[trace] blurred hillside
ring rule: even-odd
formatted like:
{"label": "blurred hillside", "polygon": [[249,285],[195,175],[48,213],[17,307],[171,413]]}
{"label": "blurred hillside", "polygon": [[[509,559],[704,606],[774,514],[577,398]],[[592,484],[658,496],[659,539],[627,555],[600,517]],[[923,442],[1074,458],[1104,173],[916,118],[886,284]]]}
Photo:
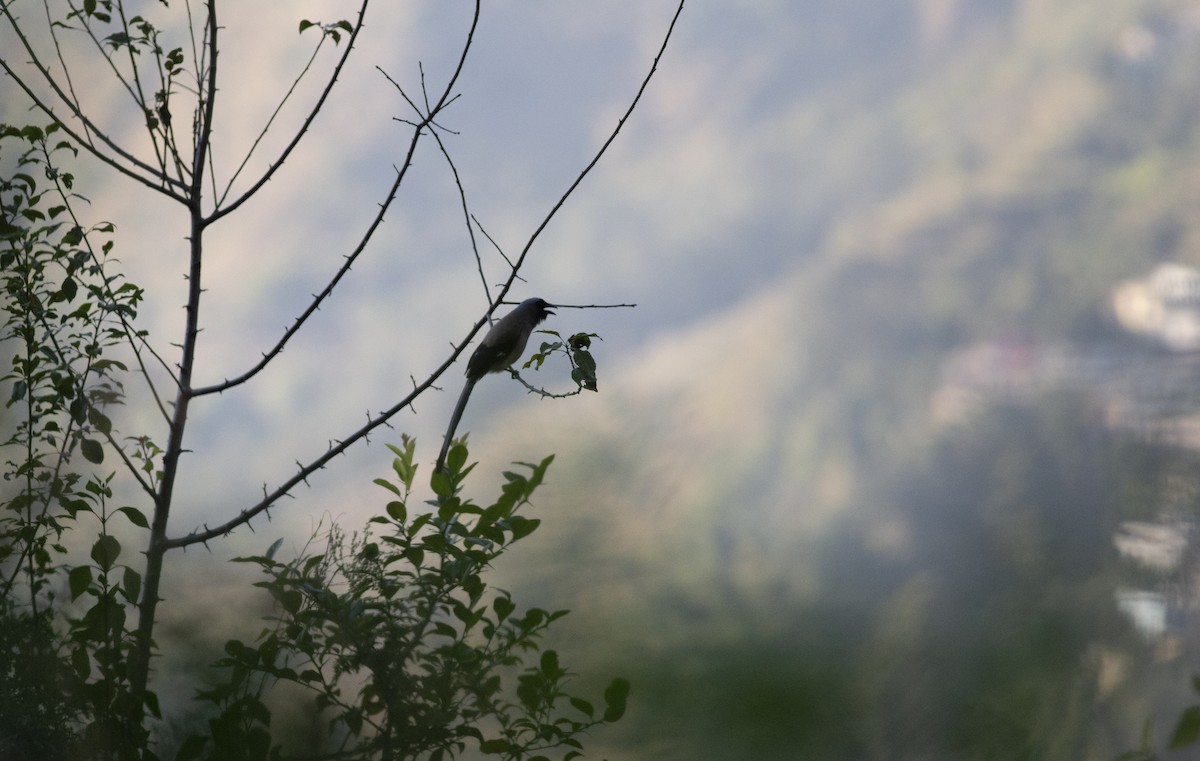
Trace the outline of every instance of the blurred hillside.
{"label": "blurred hillside", "polygon": [[[700,8],[690,20],[794,49],[789,67],[763,76],[752,95],[811,128],[779,145],[795,194],[778,202],[775,252],[753,260],[776,273],[746,272],[735,250],[715,258],[742,291],[718,317],[670,336],[624,368],[602,367],[600,396],[581,403],[530,408],[540,434],[514,448],[558,453],[552,484],[537,502],[546,519],[538,544],[503,568],[519,600],[573,610],[561,635],[570,662],[586,673],[621,673],[634,681],[634,706],[608,758],[1103,759],[1135,746],[1145,719],[1156,718],[1160,741],[1187,699],[1188,676],[1200,666],[1184,620],[1169,648],[1139,635],[1114,602],[1118,588],[1133,581],[1112,543],[1121,520],[1195,512],[1195,455],[1107,426],[1087,395],[1074,390],[980,410],[950,426],[930,412],[949,353],[987,340],[1148,351],[1118,331],[1107,314],[1111,289],[1162,261],[1200,263],[1200,6],[1193,2],[1115,2],[1102,13],[1080,0],[966,2],[927,0],[913,4],[805,3],[772,20],[745,10]],[[571,446],[582,429],[593,437],[586,447]]]}

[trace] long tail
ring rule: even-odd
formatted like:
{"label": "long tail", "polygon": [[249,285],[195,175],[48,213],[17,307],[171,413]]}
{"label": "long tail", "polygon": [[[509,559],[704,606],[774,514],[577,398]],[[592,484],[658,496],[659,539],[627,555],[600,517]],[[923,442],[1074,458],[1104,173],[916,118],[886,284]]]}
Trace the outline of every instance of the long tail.
{"label": "long tail", "polygon": [[445,462],[452,441],[459,422],[476,381],[468,378],[462,391],[452,414],[442,447],[435,468],[435,472],[444,470]]}

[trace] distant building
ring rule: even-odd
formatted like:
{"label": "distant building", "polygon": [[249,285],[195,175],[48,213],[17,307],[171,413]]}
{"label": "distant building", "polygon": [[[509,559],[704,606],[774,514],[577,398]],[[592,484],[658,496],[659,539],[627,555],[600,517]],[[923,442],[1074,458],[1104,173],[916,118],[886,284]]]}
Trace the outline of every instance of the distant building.
{"label": "distant building", "polygon": [[1173,351],[1190,352],[1200,350],[1200,269],[1176,263],[1164,263],[1155,268],[1147,277],[1123,282],[1114,288],[1111,299],[1113,312],[1119,324],[1127,331],[1147,337]]}

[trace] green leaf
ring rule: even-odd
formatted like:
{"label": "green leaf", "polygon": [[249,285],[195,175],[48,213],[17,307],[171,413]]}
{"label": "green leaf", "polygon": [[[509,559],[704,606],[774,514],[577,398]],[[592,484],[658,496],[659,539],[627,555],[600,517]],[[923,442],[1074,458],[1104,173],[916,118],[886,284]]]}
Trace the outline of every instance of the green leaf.
{"label": "green leaf", "polygon": [[466,463],[468,456],[468,450],[463,444],[454,444],[447,455],[446,466],[452,473],[456,473],[460,471]]}
{"label": "green leaf", "polygon": [[453,492],[453,483],[448,472],[444,470],[434,470],[430,478],[430,485],[435,495],[441,498],[448,498]]}
{"label": "green leaf", "polygon": [[344,716],[344,720],[348,730],[354,735],[357,736],[362,732],[363,717],[361,713],[356,710],[352,710]]}
{"label": "green leaf", "polygon": [[1196,743],[1200,738],[1200,706],[1189,706],[1182,714],[1173,733],[1168,748],[1176,749]]}
{"label": "green leaf", "polygon": [[87,591],[93,579],[91,566],[78,566],[70,571],[68,577],[71,599],[75,600]]}
{"label": "green leaf", "polygon": [[596,363],[592,355],[587,350],[579,349],[574,352],[574,357],[576,364],[590,375],[594,376],[596,369]]}
{"label": "green leaf", "polygon": [[124,572],[123,585],[127,598],[132,602],[137,602],[140,597],[142,578],[140,574],[130,567],[125,567]]}
{"label": "green leaf", "polygon": [[84,438],[81,442],[80,449],[81,453],[85,459],[94,464],[98,464],[103,462],[104,456],[103,448],[98,440]]}
{"label": "green leaf", "polygon": [[581,712],[590,718],[592,718],[594,714],[594,708],[591,703],[583,699],[576,697],[570,697],[570,704],[577,710]]}
{"label": "green leaf", "polygon": [[402,438],[404,445],[403,449],[390,444],[388,446],[396,456],[393,461],[392,466],[394,471],[405,486],[410,490],[415,478],[417,466],[413,465],[416,444],[415,439],[406,436]]}
{"label": "green leaf", "polygon": [[572,370],[571,376],[572,380],[582,389],[591,391],[598,392],[598,383],[594,375],[589,375],[579,367]]}
{"label": "green leaf", "polygon": [[275,555],[281,547],[284,539],[280,537],[272,543],[266,552],[265,557],[268,559],[273,559]]}
{"label": "green leaf", "polygon": [[626,679],[617,678],[605,689],[604,696],[606,708],[603,718],[604,722],[615,722],[625,714],[627,698],[630,690],[630,684]]}
{"label": "green leaf", "polygon": [[19,401],[24,398],[28,387],[26,381],[22,380],[18,380],[14,382],[11,396],[8,405],[12,404]]}
{"label": "green leaf", "polygon": [[405,504],[400,501],[392,501],[387,504],[386,508],[389,516],[399,523],[405,523],[407,516],[407,512]]}
{"label": "green leaf", "polygon": [[509,524],[513,534],[513,541],[521,539],[529,535],[535,531],[540,524],[540,519],[529,519],[518,516],[512,516],[509,520]]}
{"label": "green leaf", "polygon": [[311,20],[304,19],[299,22],[299,33],[303,33],[305,31],[309,28],[315,25]]}
{"label": "green leaf", "polygon": [[77,295],[78,287],[74,279],[68,277],[63,282],[60,291],[64,299],[69,302],[74,300],[75,296]]}
{"label": "green leaf", "polygon": [[112,425],[110,419],[93,406],[89,406],[87,413],[89,422],[99,431],[104,434],[109,434],[112,429]]}
{"label": "green leaf", "polygon": [[381,478],[376,478],[372,482],[388,490],[397,496],[404,496],[398,487],[385,479]]}
{"label": "green leaf", "polygon": [[493,739],[481,742],[479,746],[480,751],[485,754],[496,755],[509,752],[512,748],[511,742],[504,739]]}
{"label": "green leaf", "polygon": [[[69,403],[68,410],[73,420],[78,423],[82,424],[86,419],[88,406],[86,400],[81,396],[77,396]],[[53,360],[54,354],[49,354],[48,347],[43,347]]]}
{"label": "green leaf", "polygon": [[539,675],[524,674],[518,677],[517,695],[523,706],[531,712],[537,711],[541,706],[541,692],[542,682]]}
{"label": "green leaf", "polygon": [[63,235],[62,241],[65,246],[77,246],[83,239],[84,232],[82,228],[78,226],[73,226],[68,232]]}
{"label": "green leaf", "polygon": [[103,571],[107,571],[111,568],[119,556],[121,551],[121,546],[117,539],[107,534],[103,534],[96,541],[91,550],[91,557]]}
{"label": "green leaf", "polygon": [[510,616],[514,612],[516,605],[509,598],[501,596],[496,598],[493,602],[492,606],[498,617],[497,623],[501,622]]}
{"label": "green leaf", "polygon": [[124,514],[129,520],[133,524],[141,528],[149,528],[149,523],[145,515],[139,509],[129,506],[118,508],[117,512]]}

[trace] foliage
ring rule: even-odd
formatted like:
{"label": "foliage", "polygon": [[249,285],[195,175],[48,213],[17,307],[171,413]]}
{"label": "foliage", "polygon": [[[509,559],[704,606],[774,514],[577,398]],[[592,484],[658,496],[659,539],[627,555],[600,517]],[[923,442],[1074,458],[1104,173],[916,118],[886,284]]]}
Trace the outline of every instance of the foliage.
{"label": "foliage", "polygon": [[[58,168],[58,155],[76,152],[53,124],[45,128],[0,125],[0,163],[8,169],[0,179],[0,310],[6,315],[0,338],[12,350],[11,367],[0,379],[7,391],[6,408],[17,415],[5,432],[4,491],[0,498],[0,615],[4,620],[5,641],[0,660],[5,686],[0,702],[0,746],[10,757],[86,757],[103,749],[134,749],[145,744],[147,733],[141,726],[142,704],[154,705],[153,694],[131,692],[126,659],[135,646],[124,613],[138,595],[141,575],[118,562],[122,545],[109,531],[109,521],[118,513],[144,528],[146,518],[132,506],[109,511],[112,476],[91,471],[105,459],[101,440],[111,440],[114,430],[105,409],[122,401],[124,364],[108,356],[111,348],[139,335],[130,327],[143,291],[112,272],[112,225],[104,222],[85,229],[76,210],[83,199],[73,191],[74,177]],[[64,536],[89,517],[96,522],[88,562],[72,563]],[[55,598],[65,586],[73,606],[64,609]]]}
{"label": "foliage", "polygon": [[592,338],[600,338],[596,333],[578,333],[564,339],[561,334],[556,331],[545,329],[538,332],[551,336],[558,340],[543,342],[536,353],[524,364],[525,368],[539,369],[549,356],[560,352],[565,355],[571,366],[571,379],[579,386],[576,392],[568,392],[568,396],[583,390],[597,391],[596,362],[590,351]]}
{"label": "foliage", "polygon": [[285,681],[313,694],[316,714],[328,721],[327,750],[310,758],[367,759],[449,758],[470,746],[505,759],[543,758],[549,749],[566,748],[565,760],[579,755],[581,733],[622,716],[629,684],[616,679],[606,691],[603,712],[564,689],[571,676],[554,650],[543,648],[539,640],[551,624],[566,613],[533,608],[520,613],[508,592],[489,588],[482,574],[509,546],[533,533],[540,521],[520,515],[553,458],[505,474],[506,482],[495,502],[484,508],[460,497],[458,491],[473,466],[465,467],[466,448],[454,446],[446,470],[434,478],[438,496],[429,512],[411,514],[415,443],[405,436],[402,447],[393,447],[396,480],[375,480],[394,497],[361,536],[346,537],[335,525],[330,531],[326,551],[282,562],[276,558],[280,540],[263,555],[238,559],[259,567],[267,578],[258,584],[274,598],[276,616],[253,644],[231,639],[221,662],[225,680],[199,694],[220,710],[209,723],[210,735],[191,737],[181,758],[248,759],[286,757],[285,749],[271,740],[264,688]]}

